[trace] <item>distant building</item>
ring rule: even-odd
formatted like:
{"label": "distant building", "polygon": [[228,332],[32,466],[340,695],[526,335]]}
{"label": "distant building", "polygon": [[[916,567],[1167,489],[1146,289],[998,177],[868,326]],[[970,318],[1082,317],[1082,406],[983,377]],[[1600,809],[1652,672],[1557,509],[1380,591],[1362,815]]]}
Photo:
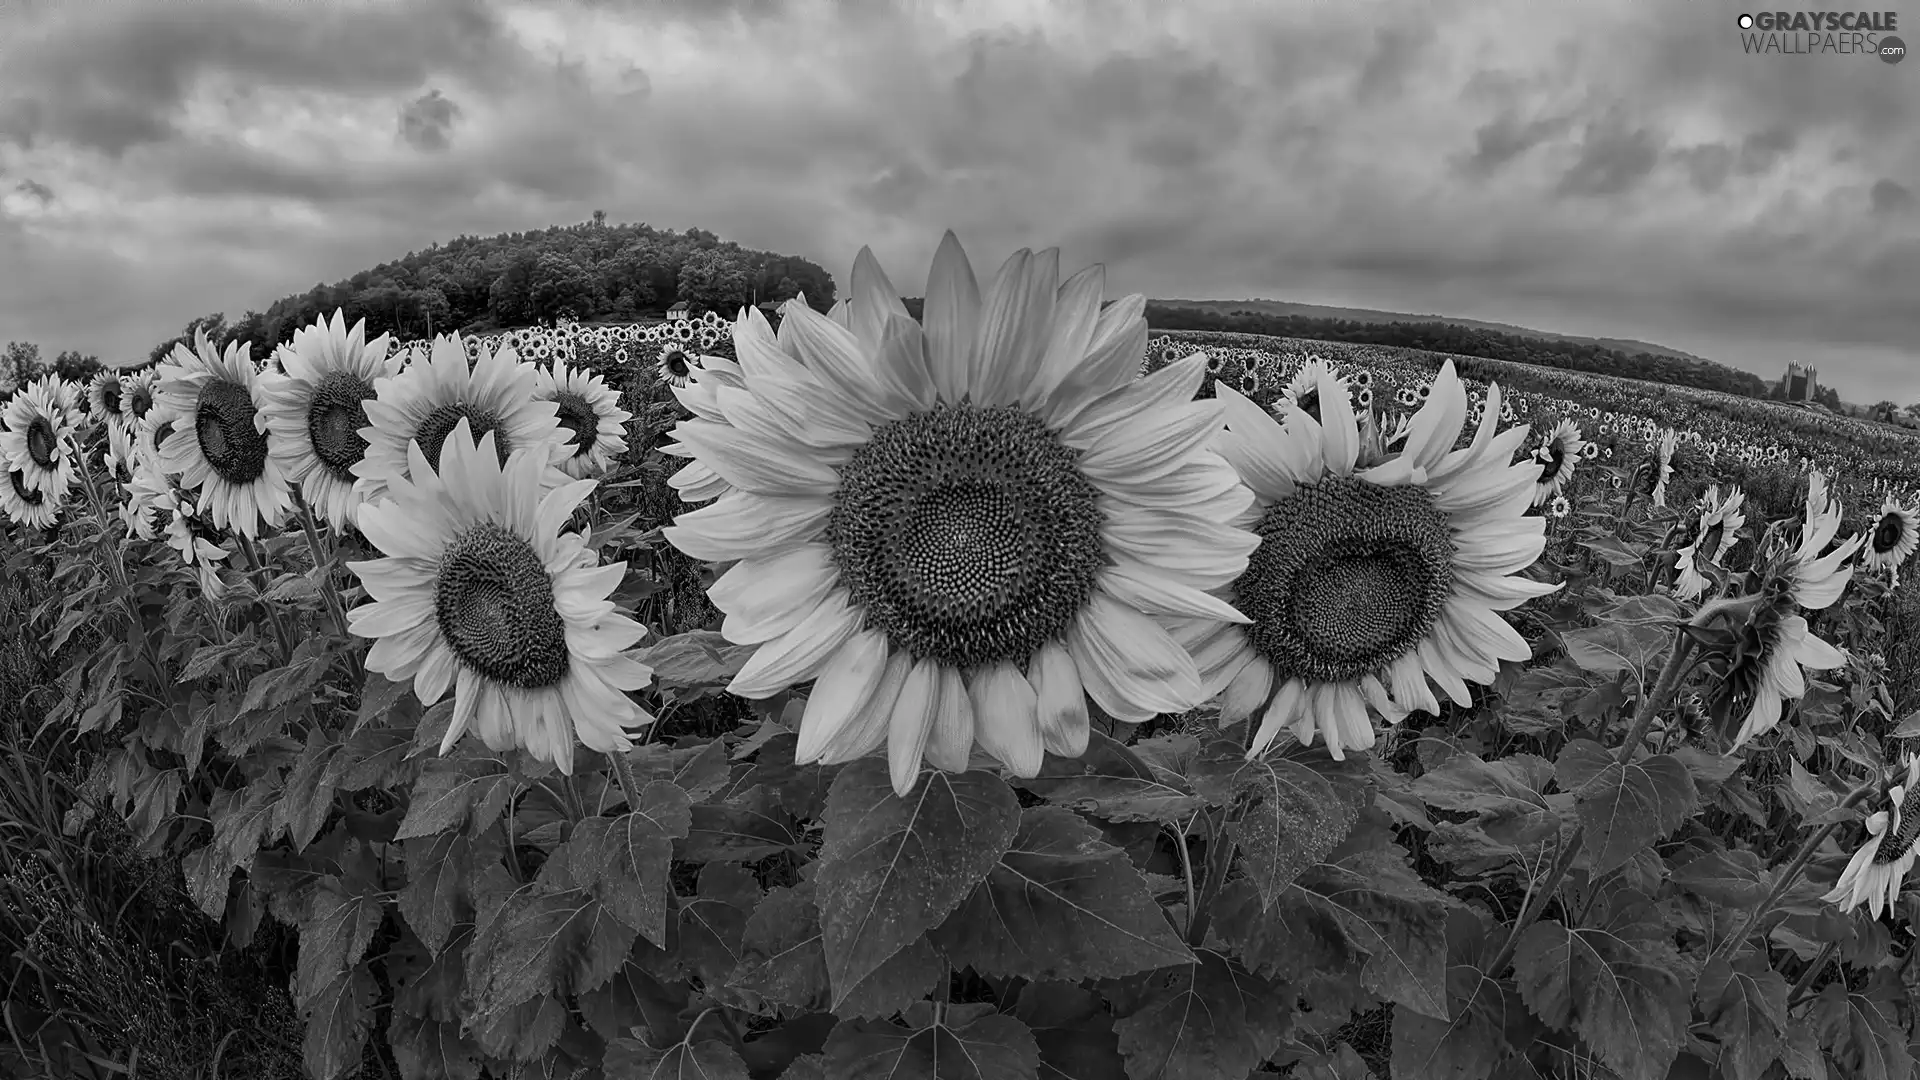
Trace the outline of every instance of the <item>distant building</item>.
{"label": "distant building", "polygon": [[691,305],[685,301],[679,301],[667,308],[667,319],[671,322],[685,321],[691,317]]}
{"label": "distant building", "polygon": [[1782,395],[1786,401],[1801,402],[1810,402],[1815,400],[1818,394],[1817,369],[1810,365],[1804,365],[1794,362],[1790,362],[1779,384]]}

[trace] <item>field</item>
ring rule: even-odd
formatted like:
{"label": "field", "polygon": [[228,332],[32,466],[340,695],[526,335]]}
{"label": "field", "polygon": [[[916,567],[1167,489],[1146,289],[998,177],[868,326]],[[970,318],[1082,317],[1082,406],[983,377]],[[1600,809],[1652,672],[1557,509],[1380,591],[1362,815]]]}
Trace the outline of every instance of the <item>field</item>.
{"label": "field", "polygon": [[[0,1077],[1072,1078],[1078,1080],[1912,1077],[1914,894],[1903,887],[1920,845],[1905,738],[1920,736],[1920,590],[1912,582],[1920,439],[1879,426],[1718,394],[1412,350],[1099,324],[1067,375],[1033,349],[999,405],[926,409],[933,386],[833,367],[847,342],[897,341],[841,311],[840,324],[802,313],[737,347],[721,322],[539,329],[395,348],[321,323],[271,360],[203,345],[91,387],[25,386],[0,413],[0,741]],[[1050,439],[1032,443],[1022,410],[1083,392]],[[883,484],[936,457],[928,486],[908,509]],[[851,451],[839,409],[872,416],[873,450]],[[808,543],[837,545],[811,576],[787,568]],[[380,468],[372,495],[337,468],[348,457]]]}

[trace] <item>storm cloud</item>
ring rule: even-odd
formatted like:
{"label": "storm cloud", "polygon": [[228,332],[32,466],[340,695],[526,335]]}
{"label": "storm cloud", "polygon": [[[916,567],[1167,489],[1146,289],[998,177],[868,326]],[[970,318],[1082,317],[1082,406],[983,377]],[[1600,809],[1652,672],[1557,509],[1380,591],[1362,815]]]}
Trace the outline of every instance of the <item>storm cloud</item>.
{"label": "storm cloud", "polygon": [[1611,2],[1559,7],[1550,20],[1522,0],[1448,4],[1403,0],[1363,6],[1216,0],[1179,5],[977,2],[488,3],[436,0],[308,6],[218,0],[129,2],[109,5],[28,4],[9,10],[0,60],[0,337],[136,358],[196,313],[246,310],[447,238],[608,217],[676,228],[699,226],[750,246],[802,254],[844,274],[859,246],[870,243],[903,290],[917,293],[941,230],[955,228],[977,260],[993,266],[1014,247],[1062,245],[1064,265],[1106,261],[1110,288],[1164,297],[1252,297],[1446,314],[1665,343],[1772,376],[1789,358],[1810,360],[1851,399],[1920,400],[1920,149],[1913,72],[1863,56],[1744,55],[1731,9]]}

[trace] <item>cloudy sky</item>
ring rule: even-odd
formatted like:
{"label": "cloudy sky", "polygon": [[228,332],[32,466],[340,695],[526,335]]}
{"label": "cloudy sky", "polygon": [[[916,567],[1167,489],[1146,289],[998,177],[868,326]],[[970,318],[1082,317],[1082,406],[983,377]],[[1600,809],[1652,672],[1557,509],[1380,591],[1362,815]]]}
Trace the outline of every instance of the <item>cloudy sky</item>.
{"label": "cloudy sky", "polygon": [[[240,313],[441,239],[578,221],[603,208],[612,219],[708,229],[749,246],[806,255],[844,276],[858,247],[870,243],[905,292],[918,293],[940,231],[951,226],[986,270],[1017,246],[1061,246],[1063,265],[1107,263],[1109,288],[1161,297],[1263,297],[1484,318],[1582,334],[1644,338],[1773,375],[1790,357],[1813,360],[1848,399],[1920,401],[1920,85],[1920,60],[1889,66],[1869,56],[1746,56],[1735,23],[1742,0],[1525,0],[1376,2],[1000,0],[589,0],[550,4],[443,0],[8,2],[0,8],[0,337],[132,359],[200,312]],[[1920,44],[1920,7],[1900,29]]]}

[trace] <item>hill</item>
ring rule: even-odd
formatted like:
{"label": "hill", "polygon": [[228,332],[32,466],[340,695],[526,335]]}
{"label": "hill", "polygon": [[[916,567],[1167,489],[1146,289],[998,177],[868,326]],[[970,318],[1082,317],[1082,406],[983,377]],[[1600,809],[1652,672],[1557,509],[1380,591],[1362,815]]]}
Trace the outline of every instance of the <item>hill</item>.
{"label": "hill", "polygon": [[1209,330],[1394,346],[1481,357],[1721,391],[1756,398],[1769,397],[1773,386],[1754,373],[1674,350],[1626,339],[1582,338],[1471,320],[1258,300],[1234,301],[1154,300],[1147,304],[1148,323],[1156,329]]}
{"label": "hill", "polygon": [[271,303],[265,312],[251,311],[230,325],[223,314],[202,315],[152,351],[153,360],[202,329],[217,343],[251,341],[256,355],[290,339],[294,329],[341,308],[349,323],[365,317],[370,337],[388,331],[405,340],[460,329],[480,329],[536,323],[551,325],[559,318],[630,320],[660,313],[676,302],[728,312],[756,302],[786,300],[804,291],[809,303],[825,309],[835,300],[835,283],[827,270],[804,258],[745,248],[696,227],[681,233],[640,224],[609,224],[599,212],[587,223],[485,237],[463,236]]}
{"label": "hill", "polygon": [[1631,354],[1642,353],[1701,363],[1711,363],[1701,357],[1656,344],[1630,339],[1583,337],[1533,329],[1510,324],[1483,321],[1436,314],[1414,314],[1260,299],[1236,301],[1168,299],[1158,302],[1225,314],[1240,310],[1277,315],[1295,315],[1316,319],[1342,320],[1365,323],[1441,323],[1489,331],[1515,337],[1597,346]]}

